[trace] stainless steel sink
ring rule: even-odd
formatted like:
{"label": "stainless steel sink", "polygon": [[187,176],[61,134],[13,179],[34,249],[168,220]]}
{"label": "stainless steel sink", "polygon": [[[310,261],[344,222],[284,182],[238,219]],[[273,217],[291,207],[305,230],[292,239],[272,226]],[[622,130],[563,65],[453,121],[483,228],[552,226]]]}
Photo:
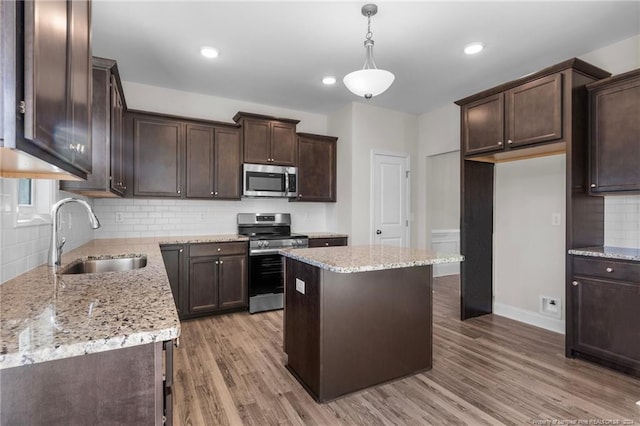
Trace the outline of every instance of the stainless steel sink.
{"label": "stainless steel sink", "polygon": [[113,257],[89,258],[76,261],[61,269],[58,273],[63,275],[70,274],[79,274],[96,273],[129,271],[145,267],[147,264],[147,255],[137,255],[139,256],[119,257]]}

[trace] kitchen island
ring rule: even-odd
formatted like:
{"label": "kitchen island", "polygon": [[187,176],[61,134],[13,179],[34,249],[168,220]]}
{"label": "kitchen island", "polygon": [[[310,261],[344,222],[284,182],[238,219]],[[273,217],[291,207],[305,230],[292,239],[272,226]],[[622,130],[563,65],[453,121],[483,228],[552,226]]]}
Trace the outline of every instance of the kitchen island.
{"label": "kitchen island", "polygon": [[287,355],[287,367],[311,395],[319,402],[325,402],[367,387],[430,369],[432,365],[432,264],[462,262],[463,256],[440,254],[431,251],[385,246],[345,246],[289,250],[280,251],[285,258],[284,350]]}

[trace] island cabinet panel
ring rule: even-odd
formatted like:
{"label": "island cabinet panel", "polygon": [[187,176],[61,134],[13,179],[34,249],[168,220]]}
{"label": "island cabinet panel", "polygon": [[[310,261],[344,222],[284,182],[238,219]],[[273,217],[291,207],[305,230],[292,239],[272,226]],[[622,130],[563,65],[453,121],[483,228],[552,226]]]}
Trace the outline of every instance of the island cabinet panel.
{"label": "island cabinet panel", "polygon": [[108,197],[123,196],[126,189],[123,131],[123,118],[125,103],[116,62],[112,60],[93,57],[93,66],[92,124],[91,128],[92,138],[92,172],[87,177],[86,181],[61,181],[60,188],[66,191],[74,192],[93,197]]}
{"label": "island cabinet panel", "polygon": [[571,288],[572,317],[573,327],[572,355],[583,356],[630,373],[640,377],[640,308],[640,263],[634,262],[603,260],[577,256],[573,258],[574,272]]}
{"label": "island cabinet panel", "polygon": [[133,148],[133,196],[181,198],[181,194],[184,159],[184,148],[183,123],[176,120],[170,120],[137,113],[130,114],[128,122]]}
{"label": "island cabinet panel", "polygon": [[232,120],[241,125],[242,131],[242,141],[244,148],[244,154],[243,158],[245,163],[251,163],[290,166],[295,166],[297,161],[297,149],[296,126],[299,120],[286,119],[244,112],[238,112]]}
{"label": "island cabinet panel", "polygon": [[432,266],[421,266],[353,273],[335,273],[287,257],[285,268],[285,351],[288,357],[288,367],[317,401],[325,402],[364,388],[430,369],[432,365]]}
{"label": "island cabinet panel", "polygon": [[591,84],[587,87],[589,91],[590,125],[590,193],[594,195],[640,193],[640,69]]}
{"label": "island cabinet panel", "polygon": [[301,133],[298,136],[298,201],[336,202],[336,147],[337,138],[326,136]]}
{"label": "island cabinet panel", "polygon": [[170,400],[165,395],[171,393],[172,357],[163,353],[163,342],[136,346],[0,370],[0,379],[3,391],[0,395],[0,425],[112,425],[116,424],[139,425],[161,425],[165,415],[168,424],[172,424]]}

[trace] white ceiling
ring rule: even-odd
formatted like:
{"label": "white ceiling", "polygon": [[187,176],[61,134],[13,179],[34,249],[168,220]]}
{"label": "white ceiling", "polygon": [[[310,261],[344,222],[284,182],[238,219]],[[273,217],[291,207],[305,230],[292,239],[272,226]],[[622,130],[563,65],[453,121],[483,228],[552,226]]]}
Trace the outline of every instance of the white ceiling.
{"label": "white ceiling", "polygon": [[[116,59],[123,80],[317,113],[329,114],[348,102],[356,101],[405,112],[419,114],[479,91],[640,33],[640,2],[591,1],[547,2],[422,2],[378,1],[379,13],[371,19],[377,67],[394,72],[396,80],[388,91],[370,101],[353,96],[342,84],[342,76],[363,66],[366,19],[359,11],[365,1],[291,2],[119,1],[93,2],[93,55]],[[463,55],[463,47],[471,41],[483,41],[486,49],[474,57]],[[198,52],[204,44],[220,49],[220,56],[214,60],[206,60]],[[339,81],[332,88],[321,84],[324,75],[335,75]]]}

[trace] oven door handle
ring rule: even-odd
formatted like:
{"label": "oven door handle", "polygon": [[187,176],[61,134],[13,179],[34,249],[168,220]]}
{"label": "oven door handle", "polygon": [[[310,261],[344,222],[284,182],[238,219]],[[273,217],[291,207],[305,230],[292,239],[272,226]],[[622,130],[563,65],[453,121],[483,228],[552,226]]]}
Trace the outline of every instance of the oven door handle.
{"label": "oven door handle", "polygon": [[285,176],[285,196],[288,196],[289,194],[289,175],[288,171],[285,170],[284,174]]}
{"label": "oven door handle", "polygon": [[273,254],[279,254],[280,249],[258,249],[254,250],[250,250],[249,255],[252,256],[266,255]]}

